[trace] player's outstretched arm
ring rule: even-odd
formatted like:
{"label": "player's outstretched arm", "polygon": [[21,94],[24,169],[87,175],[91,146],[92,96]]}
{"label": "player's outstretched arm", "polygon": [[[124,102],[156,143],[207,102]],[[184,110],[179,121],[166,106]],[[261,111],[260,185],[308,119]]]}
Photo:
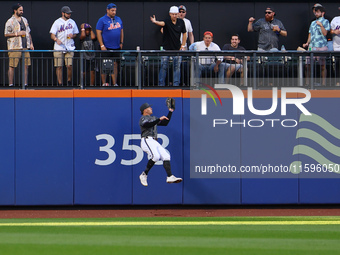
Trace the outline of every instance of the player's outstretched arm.
{"label": "player's outstretched arm", "polygon": [[172,112],[174,112],[169,109],[168,115],[165,117],[166,116],[162,116],[166,118],[162,120],[158,123],[158,126],[167,126],[171,119],[172,115]]}

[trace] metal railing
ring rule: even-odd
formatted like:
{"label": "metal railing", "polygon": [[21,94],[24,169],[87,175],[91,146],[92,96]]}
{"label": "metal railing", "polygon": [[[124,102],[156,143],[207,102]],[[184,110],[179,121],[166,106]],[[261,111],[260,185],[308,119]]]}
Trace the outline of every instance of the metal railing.
{"label": "metal railing", "polygon": [[[22,55],[18,65],[14,70],[14,86],[9,88],[8,77],[8,68],[9,64],[8,51],[0,51],[0,61],[1,65],[0,72],[0,88],[34,89],[69,88],[89,89],[102,87],[103,83],[108,83],[108,88],[114,88],[115,82],[122,88],[159,88],[159,73],[161,66],[161,57],[169,56],[169,63],[166,68],[165,88],[179,88],[174,86],[173,73],[173,63],[175,58],[181,57],[180,73],[181,71],[180,88],[188,89],[197,88],[203,83],[213,86],[221,81],[213,70],[209,68],[200,75],[200,64],[204,64],[200,58],[209,57],[234,57],[239,59],[242,66],[229,77],[227,71],[236,66],[235,62],[223,62],[226,66],[223,83],[231,84],[246,88],[250,86],[256,89],[272,87],[301,86],[311,89],[326,88],[340,88],[340,52],[321,52],[317,51],[301,52],[296,51],[274,52],[246,51],[220,51],[216,52],[208,51],[159,51],[129,50],[112,52],[113,57],[108,57],[101,51],[74,51],[70,81],[68,81],[67,67],[63,67],[61,84],[58,84],[54,62],[53,51],[30,50],[31,65],[28,69],[28,79],[27,86],[25,86],[25,68],[23,64],[24,54]],[[92,61],[86,60],[85,53],[94,53],[95,57]],[[114,61],[117,65],[116,82],[113,80]],[[104,73],[105,80],[101,79]]]}

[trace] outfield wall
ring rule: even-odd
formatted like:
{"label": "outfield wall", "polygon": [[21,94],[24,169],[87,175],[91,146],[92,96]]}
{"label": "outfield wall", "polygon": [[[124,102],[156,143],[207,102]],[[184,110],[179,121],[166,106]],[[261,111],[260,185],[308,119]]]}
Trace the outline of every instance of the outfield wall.
{"label": "outfield wall", "polygon": [[[203,91],[162,90],[76,90],[54,91],[8,90],[0,92],[0,205],[64,205],[167,204],[277,204],[340,203],[340,182],[338,173],[325,173],[318,175],[316,165],[340,165],[340,119],[338,115],[340,91],[310,91],[312,97],[304,106],[311,112],[321,117],[315,121],[302,119],[300,110],[293,105],[287,105],[287,115],[282,115],[279,103],[276,111],[269,116],[255,116],[246,106],[244,115],[233,115],[233,100],[230,92],[221,93],[221,105],[208,98],[208,116],[202,116],[200,107]],[[161,165],[155,165],[148,177],[149,186],[145,187],[140,184],[138,177],[145,167],[148,157],[140,150],[139,107],[144,102],[152,103],[155,116],[167,115],[165,100],[169,95],[176,99],[176,110],[168,127],[159,127],[160,141],[171,153],[172,170],[175,175],[183,177],[184,181],[179,184],[167,184],[165,171]],[[289,172],[282,175],[251,175],[238,172],[231,174],[211,175],[195,175],[193,166],[198,165],[231,165],[238,169],[244,166],[287,166],[296,161],[301,161],[303,167],[315,168],[312,177],[305,173],[295,174]],[[272,91],[253,91],[254,108],[269,109],[272,104]],[[212,120],[222,116],[229,121],[228,125],[212,126]],[[282,127],[282,119],[296,120],[297,125],[293,127]],[[299,94],[292,94],[291,98],[302,98]],[[229,125],[232,120],[236,123],[233,127]],[[249,96],[244,89],[245,100]]]}

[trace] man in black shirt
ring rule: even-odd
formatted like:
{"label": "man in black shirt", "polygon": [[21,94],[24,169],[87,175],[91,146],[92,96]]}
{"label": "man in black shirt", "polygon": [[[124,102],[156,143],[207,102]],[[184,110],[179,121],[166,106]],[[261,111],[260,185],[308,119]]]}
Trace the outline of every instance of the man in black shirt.
{"label": "man in black shirt", "polygon": [[[179,10],[177,6],[172,6],[169,12],[170,18],[168,18],[163,21],[157,21],[155,15],[150,18],[151,22],[159,26],[163,27],[163,46],[164,50],[176,50],[176,51],[185,49],[185,44],[187,39],[187,35],[184,21],[178,17]],[[173,86],[179,86],[180,78],[181,56],[174,56],[173,59],[174,70],[173,77]],[[161,66],[159,76],[159,86],[165,86],[166,73],[168,68],[169,56],[163,56],[161,59]],[[181,38],[181,34],[183,34],[182,44],[180,38]]]}
{"label": "man in black shirt", "polygon": [[[236,55],[230,56],[226,56],[225,55],[224,60],[226,63],[226,70],[227,68],[226,77],[226,82],[228,83],[230,77],[236,72],[240,72],[241,80],[241,84],[239,85],[243,85],[243,61],[241,57],[235,54]],[[231,37],[231,43],[229,44],[225,44],[222,49],[222,50],[231,51],[243,51],[247,50],[243,47],[239,45],[240,41],[240,38],[238,34],[233,34]]]}

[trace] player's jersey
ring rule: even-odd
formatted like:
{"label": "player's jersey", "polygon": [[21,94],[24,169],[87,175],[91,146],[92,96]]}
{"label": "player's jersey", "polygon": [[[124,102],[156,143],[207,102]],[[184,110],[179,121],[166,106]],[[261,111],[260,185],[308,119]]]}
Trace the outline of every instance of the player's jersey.
{"label": "player's jersey", "polygon": [[151,127],[145,127],[145,124],[151,123],[156,121],[157,119],[160,120],[157,117],[148,115],[143,115],[140,119],[139,124],[141,131],[141,137],[150,137],[157,138],[157,123],[155,123],[155,125]]}
{"label": "player's jersey", "polygon": [[75,48],[74,40],[70,38],[67,37],[68,34],[78,34],[79,32],[78,28],[74,20],[71,19],[65,20],[62,18],[58,18],[53,24],[50,30],[50,33],[52,33],[56,35],[56,37],[63,43],[59,46],[56,41],[54,44],[54,50],[74,50]]}
{"label": "player's jersey", "polygon": [[158,118],[154,116],[148,115],[143,115],[140,119],[139,124],[141,131],[141,137],[151,137],[155,139],[157,139],[157,126],[167,126],[171,118],[173,112],[169,111],[167,116],[168,120],[164,119],[162,121]]}

